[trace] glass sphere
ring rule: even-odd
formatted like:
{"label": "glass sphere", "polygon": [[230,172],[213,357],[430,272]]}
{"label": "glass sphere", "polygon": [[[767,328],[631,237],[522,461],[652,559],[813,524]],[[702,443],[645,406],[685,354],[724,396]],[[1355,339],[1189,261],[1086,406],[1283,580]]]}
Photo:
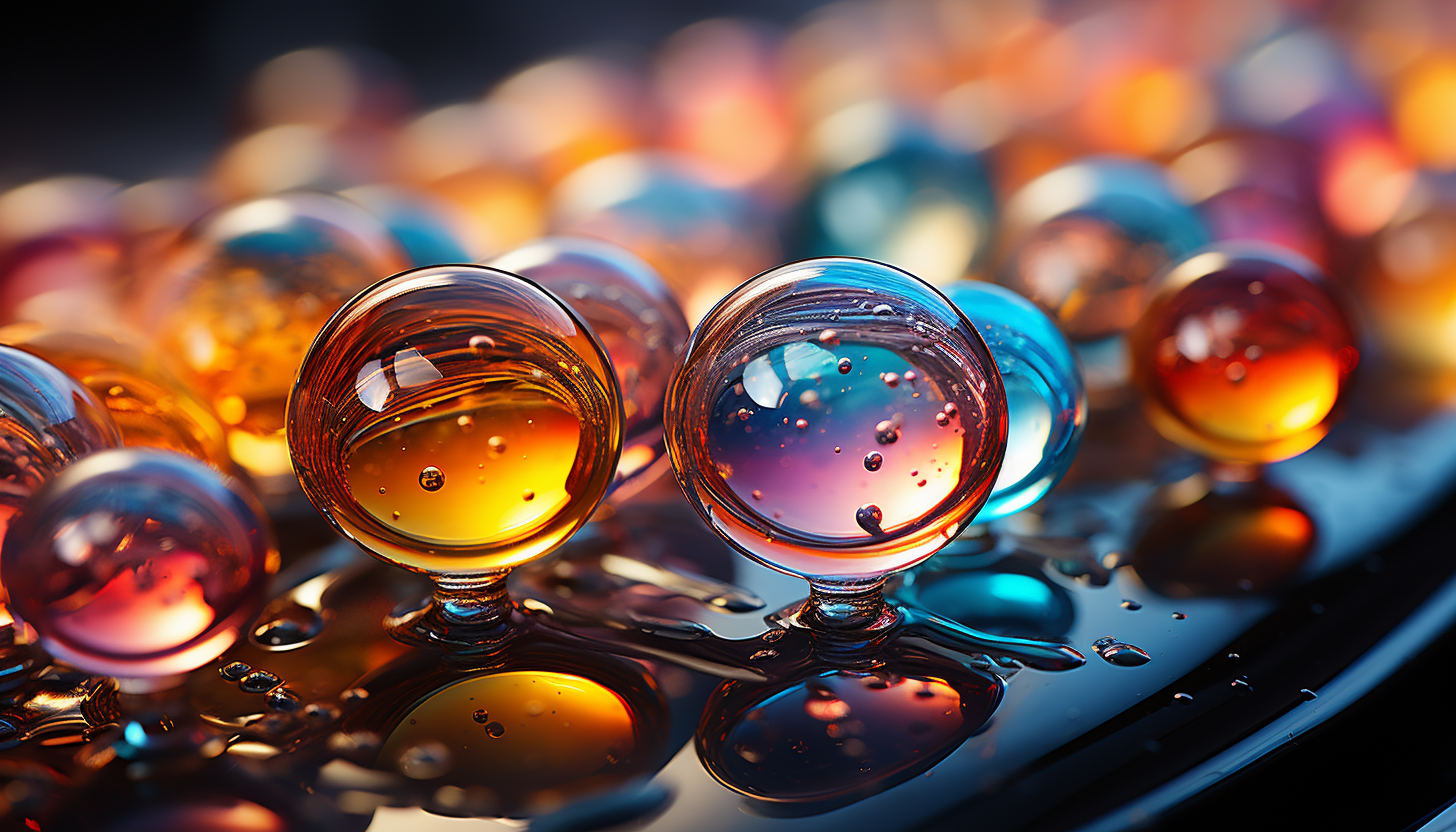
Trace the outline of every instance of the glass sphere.
{"label": "glass sphere", "polygon": [[984,260],[993,242],[994,194],[984,166],[977,156],[948,149],[924,137],[907,135],[869,158],[830,173],[815,185],[799,207],[796,253],[805,256],[845,254],[893,262],[938,285],[964,277]]}
{"label": "glass sphere", "polygon": [[1092,157],[1055,169],[1025,185],[1008,203],[1004,215],[1006,241],[1012,252],[997,280],[1042,306],[1072,342],[1088,342],[1119,335],[1133,325],[1145,307],[1152,277],[1209,241],[1201,219],[1174,192],[1164,171],[1151,163],[1114,157]]}
{"label": "glass sphere", "polygon": [[16,324],[0,329],[0,343],[12,344],[41,356],[85,386],[108,411],[119,429],[124,444],[129,447],[151,447],[180,452],[206,462],[225,474],[235,469],[228,453],[224,429],[212,409],[162,366],[158,357],[149,357],[137,346],[102,335],[54,329],[35,324]]}
{"label": "glass sphere", "polygon": [[42,646],[54,656],[87,672],[127,679],[167,677],[190,672],[221,655],[260,611],[278,556],[264,513],[254,498],[234,482],[188,456],[150,449],[115,449],[95,453],[74,464],[41,487],[12,519],[0,556],[0,571],[15,614],[36,630]]}
{"label": "glass sphere", "polygon": [[0,513],[7,519],[25,498],[41,484],[86,454],[122,445],[121,435],[111,416],[91,392],[50,363],[30,353],[8,346],[0,346]]}
{"label": "glass sphere", "polygon": [[646,263],[628,251],[611,244],[590,239],[561,237],[541,239],[506,254],[492,262],[494,267],[526,277],[557,295],[590,325],[607,350],[623,396],[625,443],[612,488],[615,497],[625,497],[649,484],[666,469],[662,422],[665,392],[680,353],[690,333],[685,317],[660,276]]}
{"label": "glass sphere", "polygon": [[381,220],[396,238],[412,266],[421,266],[469,262],[473,259],[469,252],[479,246],[478,242],[470,240],[465,219],[447,202],[424,192],[387,185],[352,187],[339,194],[360,204]]}
{"label": "glass sphere", "polygon": [[1248,463],[1272,462],[1298,455],[1313,446],[1328,432],[1336,408],[1359,357],[1352,329],[1323,274],[1312,263],[1287,250],[1253,244],[1222,244],[1199,253],[1176,265],[1160,282],[1151,305],[1131,335],[1130,346],[1134,372],[1151,422],[1168,439],[1211,458]]}
{"label": "glass sphere", "polygon": [[288,443],[304,494],[340,531],[383,560],[434,575],[484,574],[513,566],[548,553],[587,520],[612,482],[623,440],[622,400],[605,350],[581,319],[553,295],[519,276],[481,266],[456,265],[415,269],[384,280],[354,298],[325,326],[306,355],[288,406]]}
{"label": "glass sphere", "polygon": [[301,359],[313,337],[338,307],[364,287],[405,267],[405,262],[387,228],[364,209],[348,200],[324,194],[299,192],[248,200],[206,215],[186,231],[171,261],[139,294],[139,313],[156,335],[158,348],[177,358],[192,377],[186,380],[209,402],[227,427],[231,456],[267,493],[283,493],[294,487],[284,435],[284,407]]}
{"label": "glass sphere", "polygon": [[1456,369],[1456,202],[1447,197],[1421,205],[1379,231],[1357,274],[1357,286],[1376,337],[1390,354],[1407,364],[1434,369]]}
{"label": "glass sphere", "polygon": [[820,258],[782,266],[756,277],[725,298],[696,329],[668,392],[666,420],[671,458],[681,485],[711,526],[739,550],[773,568],[820,582],[868,582],[920,562],[948,543],[988,499],[1005,449],[1008,429],[1005,394],[992,355],[972,324],[943,296],[915,276],[883,264],[848,258]]}
{"label": "glass sphere", "polygon": [[1057,484],[1070,466],[1078,448],[1085,425],[1087,405],[1085,387],[1072,348],[1050,319],[1030,301],[1003,287],[979,281],[958,281],[944,288],[947,297],[973,322],[986,342],[1000,372],[1006,395],[1008,418],[1008,435],[1005,456],[989,500],[977,516],[977,522],[987,522],[1016,513],[1037,501]]}

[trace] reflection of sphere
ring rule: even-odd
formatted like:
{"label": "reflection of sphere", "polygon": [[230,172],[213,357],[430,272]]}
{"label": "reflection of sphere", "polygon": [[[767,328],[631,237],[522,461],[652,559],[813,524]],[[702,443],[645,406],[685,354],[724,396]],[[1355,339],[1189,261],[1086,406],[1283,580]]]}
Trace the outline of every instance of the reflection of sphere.
{"label": "reflection of sphere", "polygon": [[1234,461],[1269,462],[1295,456],[1316,444],[1328,431],[1336,404],[1359,357],[1350,327],[1318,268],[1295,254],[1271,247],[1227,244],[1194,255],[1171,270],[1161,282],[1151,306],[1132,334],[1131,355],[1150,420],[1165,437],[1208,456]]}
{"label": "reflection of sphere", "polygon": [[1004,690],[996,678],[958,668],[902,663],[871,671],[821,670],[784,686],[767,686],[731,680],[719,687],[705,708],[697,738],[698,756],[713,777],[735,791],[763,800],[788,803],[816,803],[864,797],[923,772],[954,751],[990,718]]}
{"label": "reflection of sphere", "polygon": [[358,205],[324,194],[294,193],[242,202],[204,217],[187,231],[170,266],[142,291],[140,301],[162,348],[177,357],[194,377],[192,381],[228,427],[231,456],[268,491],[286,490],[291,481],[283,432],[285,403],[299,363],[312,338],[336,308],[361,288],[400,269],[403,262],[387,229]]}
{"label": "reflection of sphere", "polygon": [[904,140],[867,160],[829,175],[814,187],[802,204],[797,252],[805,256],[842,254],[867,257],[895,264],[938,284],[961,278],[982,261],[992,242],[993,194],[984,168],[977,156],[951,151],[924,139]]}
{"label": "reflection of sphere", "polygon": [[410,654],[358,683],[370,695],[363,709],[348,720],[346,730],[369,730],[383,737],[376,763],[424,784],[431,793],[446,785],[465,789],[464,808],[516,817],[548,811],[569,800],[605,790],[652,771],[663,762],[667,736],[667,704],[639,664],[593,654],[570,655],[552,648],[537,647],[510,651],[489,669],[460,673],[441,666],[435,653]]}
{"label": "reflection of sphere", "polygon": [[615,470],[623,438],[621,398],[604,349],[578,317],[548,292],[514,275],[484,267],[463,265],[417,269],[386,279],[354,299],[325,326],[306,356],[289,403],[288,442],[304,493],[341,531],[380,558],[419,571],[443,574],[480,573],[508,567],[544,555],[583,524],[606,492]]}
{"label": "reflection of sphere", "polygon": [[18,324],[0,329],[0,342],[17,345],[45,358],[89,389],[115,420],[126,446],[159,448],[179,452],[206,462],[225,474],[233,470],[222,425],[209,406],[200,400],[157,361],[130,345],[105,336],[47,328],[31,324]]}
{"label": "reflection of sphere", "polygon": [[1056,641],[1065,638],[1075,620],[1075,610],[1070,593],[1047,578],[1039,563],[1012,556],[984,569],[937,569],[938,559],[908,574],[905,582],[894,592],[897,598],[975,629],[996,634]]}
{"label": "reflection of sphere", "polygon": [[31,491],[79,458],[94,451],[118,447],[121,443],[120,431],[107,411],[88,390],[47,361],[12,347],[0,346],[0,487],[0,510],[7,516]]}
{"label": "reflection of sphere", "polygon": [[[624,497],[648,484],[666,468],[653,464],[664,458],[662,419],[664,394],[690,327],[658,273],[630,252],[607,243],[581,238],[546,238],[519,248],[493,261],[493,266],[531,279],[562,299],[591,326],[610,356],[623,395],[625,443],[612,490]],[[638,478],[650,469],[652,474]]]}
{"label": "reflection of sphere", "polygon": [[1371,255],[1359,277],[1361,293],[1380,341],[1398,357],[1413,364],[1444,368],[1456,368],[1456,205],[1438,202],[1380,231],[1374,238]]}
{"label": "reflection of sphere", "polygon": [[822,258],[783,266],[749,281],[719,304],[696,330],[666,398],[669,448],[678,479],[707,521],[741,551],[775,568],[812,579],[869,579],[913,565],[943,547],[986,501],[1001,462],[1007,435],[1006,401],[994,362],[976,329],[944,297],[913,276],[883,264],[845,258]]}
{"label": "reflection of sphere", "polygon": [[981,282],[959,281],[944,288],[947,296],[977,326],[999,368],[1006,394],[1008,418],[1007,450],[991,496],[976,518],[982,523],[1015,513],[1037,501],[1062,479],[1077,452],[1086,418],[1086,395],[1080,371],[1069,344],[1051,321],[1034,304],[1002,287]]}
{"label": "reflection of sphere", "polygon": [[998,280],[1041,306],[1073,342],[1090,341],[1121,334],[1135,322],[1147,303],[1149,281],[1159,272],[1206,242],[1206,234],[1198,216],[1174,194],[1163,171],[1148,163],[1109,157],[1081,160],[1052,171],[1029,183],[1011,199],[1006,208],[1006,235],[1012,250]]}
{"label": "reflection of sphere", "polygon": [[165,677],[192,671],[223,653],[260,610],[270,572],[278,565],[272,536],[256,499],[200,462],[178,454],[152,450],[119,449],[96,453],[71,466],[39,489],[12,519],[0,557],[0,569],[15,612],[36,630],[44,647],[56,657],[91,673],[129,678]]}
{"label": "reflection of sphere", "polygon": [[1313,519],[1290,496],[1262,482],[1240,484],[1226,492],[1213,491],[1193,503],[1159,513],[1150,520],[1136,543],[1131,562],[1141,580],[1157,591],[1171,597],[1201,596],[1276,589],[1297,573],[1315,547],[1317,532]]}

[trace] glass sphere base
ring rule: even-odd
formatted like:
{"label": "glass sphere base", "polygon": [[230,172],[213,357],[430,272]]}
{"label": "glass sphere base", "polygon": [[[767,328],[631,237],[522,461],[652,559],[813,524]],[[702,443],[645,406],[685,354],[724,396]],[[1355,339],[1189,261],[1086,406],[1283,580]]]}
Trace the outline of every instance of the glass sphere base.
{"label": "glass sphere base", "polygon": [[509,569],[476,575],[458,576],[434,576],[435,588],[431,597],[414,604],[401,605],[384,618],[384,627],[395,640],[413,646],[432,647],[456,655],[487,655],[498,651],[519,630],[512,618],[515,610],[507,592],[506,583]]}

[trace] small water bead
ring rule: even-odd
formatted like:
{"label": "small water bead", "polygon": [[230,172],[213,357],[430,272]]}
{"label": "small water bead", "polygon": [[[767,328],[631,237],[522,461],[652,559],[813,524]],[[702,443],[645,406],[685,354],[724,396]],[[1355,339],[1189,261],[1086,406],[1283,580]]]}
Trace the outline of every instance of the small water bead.
{"label": "small water bead", "polygon": [[887,386],[892,388],[897,387],[900,382],[900,378],[899,374],[892,372],[882,373],[880,377],[881,379]]}
{"label": "small water bead", "polygon": [[499,722],[491,722],[486,725],[485,731],[489,737],[498,739],[505,735],[506,731],[504,725]]}
{"label": "small water bead", "polygon": [[438,491],[445,485],[445,478],[443,473],[438,467],[430,466],[422,470],[418,477],[420,486],[427,491],[434,492]]}
{"label": "small water bead", "polygon": [[864,457],[864,465],[865,469],[872,472],[877,471],[881,468],[883,461],[883,456],[878,452],[872,452]]}
{"label": "small water bead", "polygon": [[950,422],[950,415],[942,411],[935,413],[935,420],[937,425],[943,427],[947,426]]}
{"label": "small water bead", "polygon": [[1103,637],[1093,643],[1094,651],[1103,659],[1110,664],[1125,667],[1134,667],[1143,665],[1151,661],[1151,657],[1143,650],[1133,645],[1123,643],[1111,637]]}
{"label": "small water bead", "polygon": [[494,339],[486,335],[474,335],[468,339],[468,346],[473,350],[478,352],[495,349],[497,345]]}
{"label": "small water bead", "polygon": [[261,507],[251,495],[201,462],[176,453],[147,449],[117,449],[96,452],[74,464],[36,491],[12,519],[0,555],[0,574],[18,617],[35,629],[44,648],[57,658],[91,673],[129,679],[164,677],[190,672],[221,655],[258,613],[278,557]]}
{"label": "small water bead", "polygon": [[489,720],[489,713],[484,709],[478,709],[472,713],[472,719],[479,724],[486,724]]}
{"label": "small water bead", "polygon": [[808,428],[809,424],[807,420],[803,418],[798,418],[795,423],[796,427],[800,430],[805,430]]}
{"label": "small water bead", "polygon": [[837,363],[838,372],[842,375],[847,375],[853,370],[853,363],[851,359],[847,357],[839,359]]}
{"label": "small water bead", "polygon": [[245,676],[252,671],[251,666],[241,662],[231,662],[219,669],[219,674],[225,680],[235,682],[241,680]]}
{"label": "small water bead", "polygon": [[872,504],[865,504],[856,510],[855,520],[860,527],[870,534],[882,534],[881,524],[883,520],[883,513],[879,506]]}
{"label": "small water bead", "polygon": [[834,329],[826,329],[819,333],[818,340],[821,345],[828,347],[838,346],[840,342],[838,334]]}
{"label": "small water bead", "polygon": [[651,266],[624,248],[596,239],[555,237],[537,240],[497,258],[491,265],[534,281],[555,294],[587,322],[605,346],[623,396],[625,441],[612,491],[615,500],[621,500],[649,484],[665,470],[662,419],[664,395],[679,354],[690,332],[685,316],[661,276]]}
{"label": "small water bead", "polygon": [[1187,618],[1186,614],[1179,612],[1172,613],[1172,618],[1175,620],[1184,620]]}
{"label": "small water bead", "polygon": [[1142,603],[1129,599],[1124,599],[1120,605],[1122,608],[1130,611],[1137,611],[1142,609]]}
{"label": "small water bead", "polygon": [[[944,288],[947,295],[978,328],[998,365],[1007,395],[1008,425],[1007,451],[991,497],[977,518],[983,523],[1013,514],[1036,502],[1059,482],[1073,461],[1085,426],[1087,406],[1085,386],[1070,345],[1050,319],[1030,301],[1001,286],[975,281],[958,281]],[[944,426],[957,414],[949,407],[935,419]]]}
{"label": "small water bead", "polygon": [[[606,352],[581,320],[558,299],[526,280],[488,267],[460,265],[420,269],[393,276],[359,295],[324,328],[305,359],[290,405],[289,445],[303,489],[338,528],[379,558],[432,574],[466,575],[508,567],[544,555],[586,521],[611,484],[622,439],[621,401]],[[442,472],[451,463],[489,467],[482,481],[428,490],[434,477],[420,477],[430,467]],[[485,331],[495,344],[485,359],[470,344]],[[468,414],[477,430],[461,431],[457,420]],[[375,496],[387,485],[388,499]]]}
{"label": "small water bead", "polygon": [[1193,696],[1190,694],[1179,692],[1173,695],[1172,699],[1174,703],[1186,705],[1193,703]]}
{"label": "small water bead", "polygon": [[[981,338],[941,295],[914,277],[885,265],[843,258],[827,258],[784,266],[745,284],[723,301],[694,335],[668,400],[669,447],[680,479],[713,527],[751,556],[798,575],[862,574],[904,568],[945,545],[942,528],[963,521],[982,499],[996,465],[1005,423],[997,373]],[[951,401],[975,418],[948,438],[935,427],[932,416]],[[901,380],[908,364],[916,369],[922,396],[914,397],[909,385],[887,386],[880,374],[896,373]],[[827,350],[816,335],[833,312],[839,346]],[[880,304],[915,314],[916,328],[906,328],[902,317],[873,314]],[[882,473],[870,471],[865,458],[893,444],[894,454],[880,453]],[[805,414],[800,393],[809,388],[818,392],[815,407]],[[902,477],[916,468],[925,473],[924,487]],[[755,489],[772,510],[758,511],[749,496]],[[800,432],[783,424],[805,418],[814,429]],[[867,504],[878,509],[879,519],[865,525]],[[845,354],[854,357],[846,373],[837,373]],[[701,396],[702,389],[721,391],[716,399]]]}
{"label": "small water bead", "polygon": [[238,680],[239,689],[247,693],[265,693],[282,683],[281,678],[275,674],[265,671],[254,671],[248,673]]}
{"label": "small water bead", "polygon": [[[1305,452],[1327,434],[1359,356],[1351,327],[1326,278],[1315,265],[1293,253],[1265,245],[1228,243],[1212,247],[1178,264],[1160,282],[1152,304],[1131,335],[1131,354],[1135,378],[1145,394],[1143,401],[1151,422],[1167,439],[1216,459],[1254,463],[1282,460]],[[1257,359],[1249,359],[1249,348],[1257,346]],[[1228,373],[1237,364],[1236,381]]]}
{"label": "small water bead", "polygon": [[457,418],[457,424],[465,433],[473,430],[475,425],[473,417],[467,414]]}

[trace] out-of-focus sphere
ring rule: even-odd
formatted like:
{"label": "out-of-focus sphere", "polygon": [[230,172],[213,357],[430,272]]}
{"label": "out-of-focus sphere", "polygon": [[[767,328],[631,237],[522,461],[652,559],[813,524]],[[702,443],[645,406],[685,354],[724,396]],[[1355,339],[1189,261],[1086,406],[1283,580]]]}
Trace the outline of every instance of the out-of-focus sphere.
{"label": "out-of-focus sphere", "polygon": [[188,673],[221,655],[259,612],[278,556],[263,512],[256,500],[236,483],[196,460],[178,454],[150,449],[114,449],[93,454],[66,469],[35,493],[12,520],[0,557],[0,569],[15,615],[34,628],[47,652],[89,673],[128,679],[151,679]]}
{"label": "out-of-focus sphere", "polygon": [[1316,444],[1328,431],[1359,355],[1351,327],[1319,268],[1290,251],[1252,244],[1223,244],[1201,252],[1176,265],[1160,282],[1151,305],[1132,333],[1130,345],[1134,371],[1151,422],[1167,439],[1215,459],[1253,463],[1271,462],[1298,455]]}
{"label": "out-of-focus sphere", "polygon": [[989,500],[977,516],[977,522],[988,522],[1020,511],[1036,502],[1057,484],[1070,466],[1078,448],[1085,425],[1087,406],[1085,386],[1071,347],[1049,318],[1031,302],[1003,287],[979,281],[958,281],[943,288],[947,297],[973,322],[986,342],[1000,372],[1007,402],[1008,434],[1005,456]]}
{"label": "out-of-focus sphere", "polygon": [[411,270],[382,281],[354,299],[322,329],[304,361],[288,407],[288,444],[304,494],[339,530],[381,559],[419,572],[454,575],[489,573],[543,556],[585,523],[607,491],[615,472],[623,440],[621,397],[605,349],[578,316],[550,293],[514,275],[484,266],[454,265]]}
{"label": "out-of-focus sphere", "polygon": [[1437,202],[1418,209],[1375,235],[1369,257],[1358,277],[1359,290],[1376,335],[1384,346],[1402,361],[1419,366],[1456,369],[1456,203]]}
{"label": "out-of-focus sphere", "polygon": [[124,249],[116,237],[81,233],[64,233],[32,238],[0,255],[0,321],[40,321],[57,324],[85,320],[89,326],[111,321],[116,313],[116,297],[123,270]]}
{"label": "out-of-focus sphere", "polygon": [[358,203],[381,220],[396,238],[412,266],[421,266],[469,262],[473,259],[470,253],[480,244],[470,239],[467,220],[451,204],[424,192],[384,185],[372,185],[347,189],[339,194]]}
{"label": "out-of-focus sphere", "polygon": [[121,434],[111,416],[91,392],[50,363],[30,353],[8,346],[0,346],[0,512],[6,520],[24,499],[40,484],[88,453],[121,446]]}
{"label": "out-of-focus sphere", "polygon": [[297,370],[313,337],[338,307],[362,288],[403,268],[405,261],[388,229],[359,205],[331,195],[299,192],[250,200],[229,206],[202,218],[187,231],[168,267],[140,291],[139,311],[156,335],[158,347],[176,357],[192,377],[187,379],[212,406],[228,429],[228,446],[234,461],[251,475],[265,493],[287,493],[293,483],[284,436],[284,407]]}
{"label": "out-of-focus sphere", "polygon": [[49,328],[36,324],[16,324],[0,329],[0,343],[16,346],[41,356],[86,387],[112,416],[127,447],[148,447],[177,451],[207,463],[225,474],[234,471],[223,426],[206,402],[199,399],[153,356],[147,356],[140,347],[102,335]]}
{"label": "out-of-focus sphere", "polygon": [[[795,253],[806,257],[842,254],[892,262],[937,285],[963,278],[981,264],[993,243],[994,194],[985,168],[977,156],[944,148],[926,137],[905,137],[866,158],[832,172],[815,184],[800,206]],[[821,129],[840,135],[855,135],[854,123],[839,124],[844,114],[828,118]]]}
{"label": "out-of-focus sphere", "polygon": [[644,261],[619,246],[591,239],[559,237],[539,240],[497,258],[491,266],[531,279],[556,295],[590,325],[607,350],[622,393],[625,443],[612,488],[614,498],[624,499],[649,484],[666,470],[663,422],[664,396],[679,355],[690,333],[685,317],[660,276]]}
{"label": "out-of-focus sphere", "polygon": [[822,258],[781,266],[752,279],[723,300],[696,329],[668,392],[666,420],[671,461],[685,492],[711,526],[740,551],[776,569],[821,582],[871,581],[924,560],[949,542],[988,500],[1007,443],[1006,397],[993,358],[974,326],[943,296],[915,276],[884,264],[848,258]]}
{"label": "out-of-focus sphere", "polygon": [[1004,216],[1009,257],[997,279],[1043,308],[1072,342],[1089,342],[1123,334],[1146,308],[1152,278],[1208,241],[1202,221],[1174,192],[1163,170],[1147,162],[1115,157],[1092,157],[1055,169],[1030,182],[1008,202]]}

